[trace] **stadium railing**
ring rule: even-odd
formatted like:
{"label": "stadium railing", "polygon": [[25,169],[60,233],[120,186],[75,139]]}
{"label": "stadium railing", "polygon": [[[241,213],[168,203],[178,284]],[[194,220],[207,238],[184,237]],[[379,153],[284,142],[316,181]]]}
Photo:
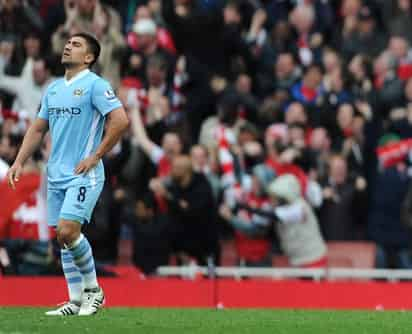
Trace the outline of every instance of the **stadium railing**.
{"label": "stadium railing", "polygon": [[158,268],[157,274],[164,277],[175,276],[192,279],[200,275],[208,277],[227,277],[240,279],[245,278],[267,278],[276,280],[280,279],[303,278],[317,280],[327,280],[331,281],[336,280],[347,279],[351,280],[378,279],[394,282],[402,280],[412,280],[412,270],[396,269],[365,269],[343,268],[318,268],[314,269],[294,268],[277,268],[233,267],[218,267],[214,268],[212,273],[210,267],[206,267],[192,265],[188,266],[163,266]]}

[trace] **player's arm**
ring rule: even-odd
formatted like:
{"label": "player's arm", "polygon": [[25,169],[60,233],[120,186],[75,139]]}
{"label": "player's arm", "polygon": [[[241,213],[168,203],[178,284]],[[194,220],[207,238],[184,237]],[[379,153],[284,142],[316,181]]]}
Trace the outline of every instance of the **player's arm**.
{"label": "player's arm", "polygon": [[95,166],[104,155],[113,148],[113,147],[121,138],[123,133],[125,132],[129,125],[129,121],[125,111],[123,107],[119,107],[108,113],[107,118],[107,124],[104,137],[101,143],[94,154],[79,163],[75,170],[76,174],[86,173]]}
{"label": "player's arm", "polygon": [[42,142],[44,136],[48,130],[48,121],[41,118],[37,118],[31,125],[28,130],[24,137],[23,142],[14,163],[10,168],[7,174],[9,185],[15,190],[15,182],[18,182],[21,173],[24,165],[27,160],[40,146]]}

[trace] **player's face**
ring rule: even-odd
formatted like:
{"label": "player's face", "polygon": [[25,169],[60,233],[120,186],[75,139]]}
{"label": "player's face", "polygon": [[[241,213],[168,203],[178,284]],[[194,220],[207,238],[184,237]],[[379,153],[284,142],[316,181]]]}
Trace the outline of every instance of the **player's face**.
{"label": "player's face", "polygon": [[73,67],[85,64],[89,64],[93,59],[93,54],[90,53],[86,42],[82,37],[75,36],[71,38],[67,41],[63,50],[62,59],[61,57],[62,64],[66,66]]}

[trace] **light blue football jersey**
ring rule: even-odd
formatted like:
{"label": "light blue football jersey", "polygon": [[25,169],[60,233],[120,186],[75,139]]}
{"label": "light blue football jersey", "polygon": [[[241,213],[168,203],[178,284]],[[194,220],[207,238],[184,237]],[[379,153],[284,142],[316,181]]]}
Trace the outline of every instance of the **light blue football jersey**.
{"label": "light blue football jersey", "polygon": [[93,185],[104,181],[104,170],[102,161],[86,174],[76,175],[74,171],[79,162],[95,152],[101,141],[104,128],[105,116],[113,110],[122,106],[108,82],[89,70],[84,70],[68,81],[64,77],[51,83],[46,90],[43,97],[38,117],[48,121],[52,145],[51,152],[47,166],[48,181],[50,188],[66,189],[71,186],[82,185]]}

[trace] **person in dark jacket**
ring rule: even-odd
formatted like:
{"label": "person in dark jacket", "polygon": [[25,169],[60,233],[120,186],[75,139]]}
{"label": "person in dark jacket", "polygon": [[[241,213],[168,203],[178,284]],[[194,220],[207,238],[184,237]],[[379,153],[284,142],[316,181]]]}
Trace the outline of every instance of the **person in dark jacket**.
{"label": "person in dark jacket", "polygon": [[171,222],[171,231],[172,247],[175,252],[182,252],[189,256],[194,258],[200,265],[205,265],[209,257],[213,257],[216,264],[217,263],[219,250],[216,220],[217,215],[217,211],[212,190],[207,178],[202,174],[195,173],[192,167],[190,157],[182,155],[174,158],[172,163],[171,178],[166,182],[159,179],[151,179],[149,187],[156,195],[161,196],[167,200],[168,209]]}
{"label": "person in dark jacket", "polygon": [[[374,182],[374,187],[371,196],[370,209],[368,219],[368,237],[377,243],[376,268],[382,268],[392,267],[397,268],[412,268],[412,262],[409,249],[411,242],[411,235],[405,224],[402,224],[401,215],[403,206],[410,184],[410,180],[405,162],[403,161],[389,167],[381,167],[376,176]],[[381,139],[380,144],[383,144]]]}
{"label": "person in dark jacket", "polygon": [[366,182],[364,178],[360,177],[349,179],[347,162],[341,155],[337,155],[330,158],[328,178],[322,183],[324,200],[320,212],[320,223],[324,238],[327,240],[349,240],[362,239],[359,223],[365,218],[366,204]]}

